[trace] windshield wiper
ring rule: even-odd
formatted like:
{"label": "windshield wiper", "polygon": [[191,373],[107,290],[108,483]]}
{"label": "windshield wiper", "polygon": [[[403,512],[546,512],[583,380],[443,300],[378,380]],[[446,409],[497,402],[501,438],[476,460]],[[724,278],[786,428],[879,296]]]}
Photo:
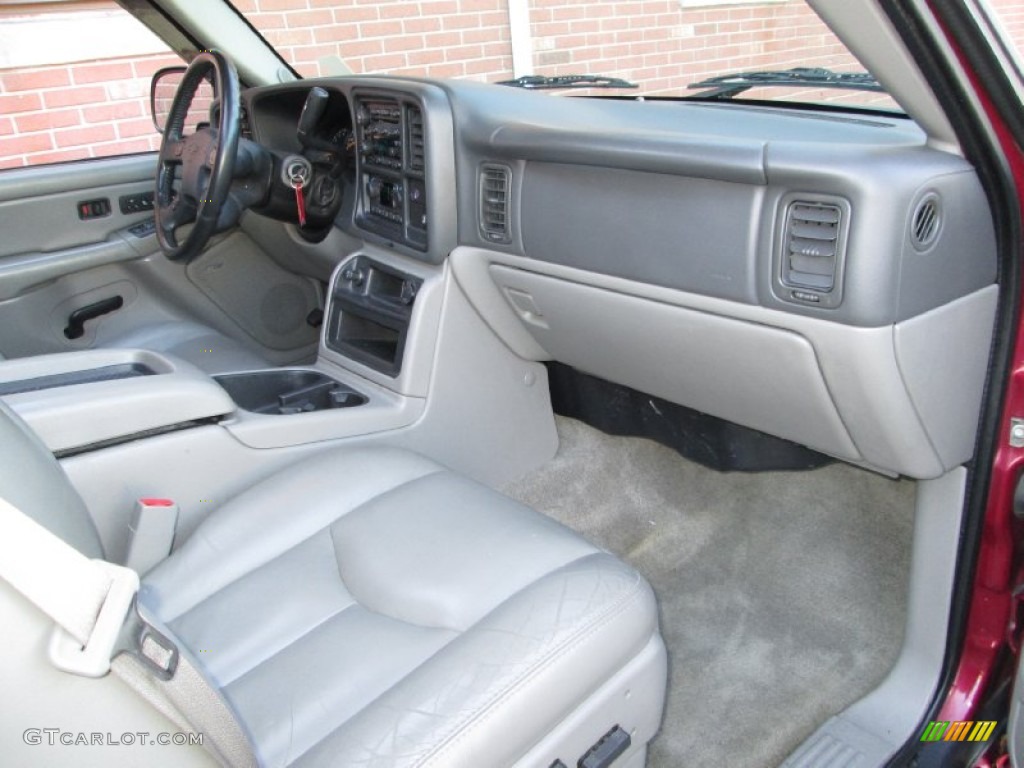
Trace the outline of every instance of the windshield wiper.
{"label": "windshield wiper", "polygon": [[808,87],[829,88],[885,92],[872,75],[866,72],[838,72],[823,68],[798,67],[788,70],[744,72],[712,77],[687,86],[692,89],[714,89],[710,93],[700,95],[704,98],[728,99],[755,87]]}
{"label": "windshield wiper", "polygon": [[637,84],[620,78],[597,75],[565,75],[555,76],[527,75],[511,80],[501,81],[496,84],[532,90],[551,89],[589,88],[638,88]]}

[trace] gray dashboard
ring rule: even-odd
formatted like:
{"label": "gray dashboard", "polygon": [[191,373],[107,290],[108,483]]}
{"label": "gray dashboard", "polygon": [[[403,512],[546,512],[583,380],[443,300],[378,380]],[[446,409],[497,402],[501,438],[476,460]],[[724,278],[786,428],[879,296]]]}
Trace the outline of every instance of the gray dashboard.
{"label": "gray dashboard", "polygon": [[[958,156],[928,147],[924,133],[901,115],[832,113],[737,104],[564,98],[468,82],[363,77],[317,80],[255,91],[249,98],[256,134],[286,148],[306,90],[317,84],[346,99],[348,109],[335,119],[348,122],[354,172],[339,223],[352,234],[431,263],[440,263],[457,244],[484,246],[549,262],[666,287],[868,327],[903,320],[994,282],[996,273],[994,235],[984,195],[971,166]],[[416,143],[422,144],[417,167],[410,165]],[[388,129],[401,139],[389,144]]]}
{"label": "gray dashboard", "polygon": [[[448,88],[456,118],[459,173],[460,240],[627,279],[864,326],[876,326],[904,319],[994,282],[996,271],[994,236],[986,200],[972,167],[959,156],[929,148],[922,130],[906,118],[826,113],[732,104],[564,99],[533,93],[495,93],[493,88],[461,83]],[[482,237],[478,223],[480,171],[492,164],[508,168],[508,236],[503,243]],[[838,213],[834,258],[807,266],[807,274],[790,267],[791,251],[818,253],[822,246],[818,239],[801,240],[786,223],[795,206],[811,207],[810,216]],[[926,241],[916,239],[915,224],[925,228]]]}
{"label": "gray dashboard", "polygon": [[[353,174],[336,225],[360,241],[389,249],[396,258],[450,266],[452,275],[481,318],[508,347],[527,360],[557,360],[591,374],[892,474],[934,478],[971,458],[996,303],[996,241],[985,195],[972,166],[957,154],[930,146],[920,127],[902,116],[789,109],[746,104],[565,98],[477,83],[358,77],[306,82],[263,91],[287,92],[319,84],[346,99],[351,117]],[[412,209],[407,192],[422,183],[426,212]],[[423,149],[417,164],[409,164],[413,124]],[[263,123],[259,95],[252,101],[257,139]],[[372,220],[382,201],[384,205],[388,227]],[[370,132],[367,145],[363,124],[385,124]],[[423,230],[407,236],[419,214]]]}

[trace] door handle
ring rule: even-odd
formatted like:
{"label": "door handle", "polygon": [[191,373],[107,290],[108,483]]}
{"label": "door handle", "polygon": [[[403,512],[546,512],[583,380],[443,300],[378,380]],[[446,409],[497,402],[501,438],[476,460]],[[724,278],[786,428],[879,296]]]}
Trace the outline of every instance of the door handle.
{"label": "door handle", "polygon": [[67,326],[64,330],[64,334],[67,339],[72,340],[82,337],[85,333],[84,324],[88,321],[120,309],[124,303],[123,296],[117,295],[74,310],[69,316]]}

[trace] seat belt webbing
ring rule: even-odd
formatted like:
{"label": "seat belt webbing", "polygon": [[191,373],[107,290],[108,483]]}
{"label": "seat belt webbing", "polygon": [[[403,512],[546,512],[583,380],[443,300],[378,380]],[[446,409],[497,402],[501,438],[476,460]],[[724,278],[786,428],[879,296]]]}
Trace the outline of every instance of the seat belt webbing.
{"label": "seat belt webbing", "polygon": [[[50,645],[50,659],[63,670],[91,677],[101,677],[112,669],[145,700],[178,725],[189,724],[204,735],[204,745],[223,764],[233,768],[248,768],[257,764],[249,740],[225,701],[188,659],[174,648],[174,662],[168,674],[161,674],[161,660],[146,650],[143,632],[132,653],[121,653],[111,662],[123,628],[141,624],[150,629],[133,605],[140,581],[134,570],[103,561],[90,559],[4,499],[0,497],[0,576],[56,623],[58,628]],[[153,630],[166,643],[166,638]],[[157,649],[167,650],[162,643]]]}
{"label": "seat belt webbing", "polygon": [[[91,560],[5,500],[0,497],[0,576],[47,615],[82,646],[88,646],[93,637],[102,614],[122,610],[121,616],[114,617],[119,631],[138,585],[138,576],[128,569],[101,561]],[[109,599],[117,599],[122,605],[111,604]],[[112,652],[116,632],[110,642]]]}

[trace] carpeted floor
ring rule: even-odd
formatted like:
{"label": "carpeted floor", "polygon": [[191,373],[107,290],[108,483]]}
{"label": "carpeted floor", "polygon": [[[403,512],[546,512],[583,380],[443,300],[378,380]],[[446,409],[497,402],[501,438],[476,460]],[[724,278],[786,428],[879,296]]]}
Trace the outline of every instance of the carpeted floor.
{"label": "carpeted floor", "polygon": [[820,724],[874,687],[894,663],[902,639],[915,484],[891,480],[841,463],[810,472],[718,473],[687,461],[671,450],[649,440],[608,436],[577,421],[558,418],[561,447],[555,459],[540,470],[502,490],[555,518],[632,563],[652,584],[660,600],[662,632],[669,650],[671,680],[665,719],[650,753],[649,767],[718,766],[761,768],[777,765]]}

